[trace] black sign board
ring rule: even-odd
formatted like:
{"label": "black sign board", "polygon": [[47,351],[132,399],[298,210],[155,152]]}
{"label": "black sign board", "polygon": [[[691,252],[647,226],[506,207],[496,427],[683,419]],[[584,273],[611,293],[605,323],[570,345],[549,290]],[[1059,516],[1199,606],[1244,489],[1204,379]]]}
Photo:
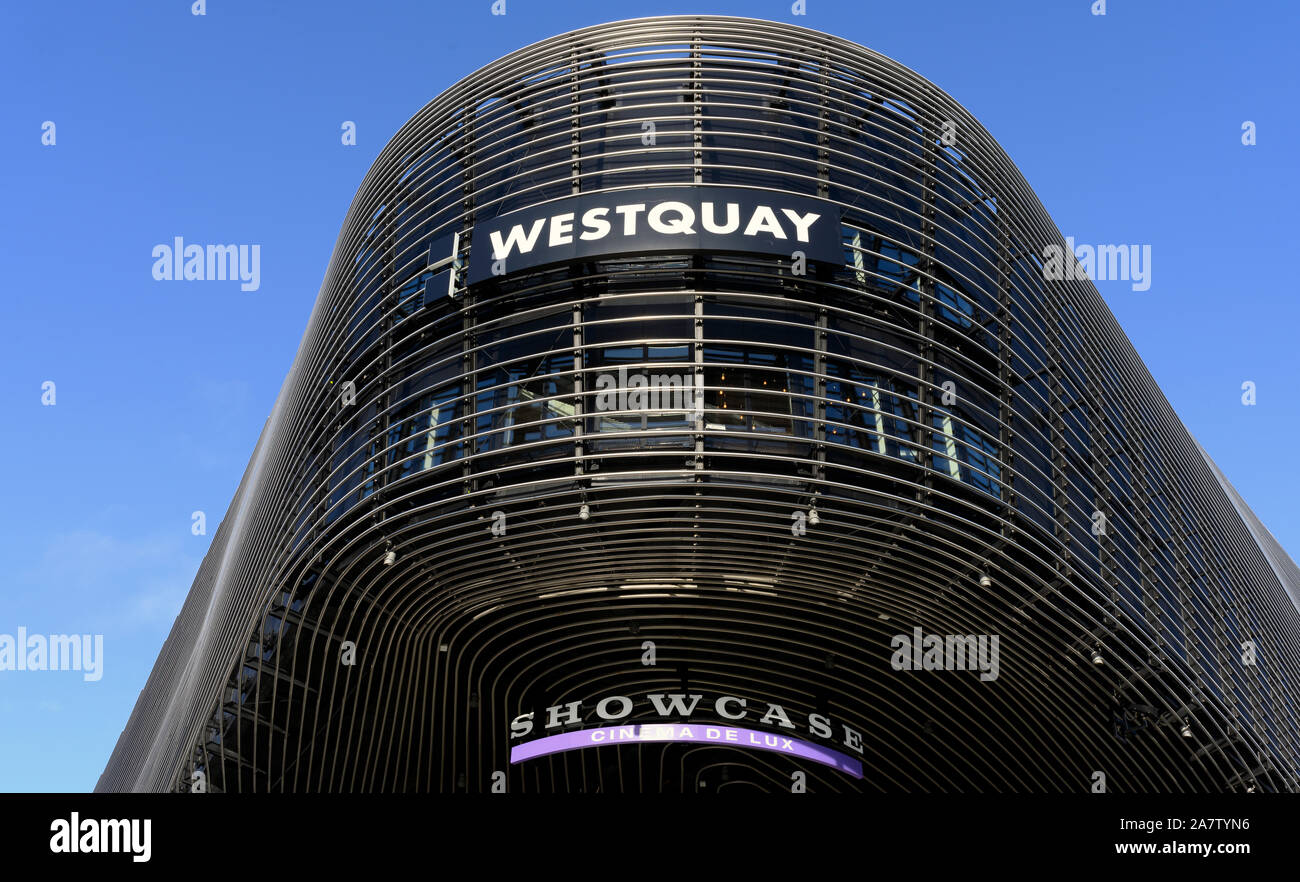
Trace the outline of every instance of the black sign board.
{"label": "black sign board", "polygon": [[843,263],[839,207],[829,201],[763,190],[706,186],[678,186],[581,194],[516,211],[477,225],[473,231],[468,284],[522,270],[563,262],[607,256],[695,252],[755,252],[790,257],[798,250],[810,262]]}

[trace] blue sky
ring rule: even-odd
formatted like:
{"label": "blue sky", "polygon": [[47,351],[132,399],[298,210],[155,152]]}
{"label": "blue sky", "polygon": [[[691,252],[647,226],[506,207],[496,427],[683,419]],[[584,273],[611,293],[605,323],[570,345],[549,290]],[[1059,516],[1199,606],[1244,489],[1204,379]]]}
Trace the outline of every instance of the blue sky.
{"label": "blue sky", "polygon": [[[908,65],[961,101],[1008,151],[1063,232],[1081,243],[1144,243],[1152,246],[1152,288],[1136,293],[1126,281],[1098,286],[1175,409],[1286,549],[1300,553],[1296,468],[1286,458],[1300,429],[1300,312],[1296,276],[1275,261],[1295,254],[1299,117],[1296,111],[1296,3],[1110,0],[1105,17],[1090,14],[1090,0],[899,2],[807,0],[807,15],[793,16],[790,2],[568,3],[507,0],[506,16],[492,16],[489,0],[452,3],[210,0],[201,18],[182,0],[146,3],[28,3],[0,12],[0,274],[0,413],[0,461],[9,463],[0,522],[0,633],[103,633],[104,677],[88,683],[76,672],[0,672],[0,790],[89,790],[98,778],[234,492],[297,348],[348,205],[383,143],[419,108],[468,72],[529,42],[614,18],[704,11],[788,21],[850,38]],[[179,235],[191,242],[261,243],[261,286],[244,292],[237,282],[157,282],[151,276],[153,246]],[[357,123],[357,147],[339,143],[343,120]],[[208,535],[191,535],[191,513],[206,512]],[[1242,146],[1241,125],[1256,122],[1258,144]],[[1242,406],[1241,385],[1256,382],[1258,404]],[[40,404],[44,381],[56,383],[56,406]],[[40,143],[46,120],[56,123],[54,147]]]}

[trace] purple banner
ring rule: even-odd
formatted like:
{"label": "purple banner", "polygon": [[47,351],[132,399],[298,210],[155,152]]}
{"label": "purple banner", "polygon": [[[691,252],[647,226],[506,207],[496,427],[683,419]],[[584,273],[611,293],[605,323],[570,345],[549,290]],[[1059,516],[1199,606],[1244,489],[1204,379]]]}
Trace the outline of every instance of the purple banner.
{"label": "purple banner", "polygon": [[613,744],[641,742],[684,742],[707,743],[778,752],[830,766],[858,778],[863,778],[861,761],[829,748],[781,735],[742,728],[694,723],[674,724],[633,724],[567,732],[522,743],[512,748],[510,762],[514,764],[530,759],[566,751]]}

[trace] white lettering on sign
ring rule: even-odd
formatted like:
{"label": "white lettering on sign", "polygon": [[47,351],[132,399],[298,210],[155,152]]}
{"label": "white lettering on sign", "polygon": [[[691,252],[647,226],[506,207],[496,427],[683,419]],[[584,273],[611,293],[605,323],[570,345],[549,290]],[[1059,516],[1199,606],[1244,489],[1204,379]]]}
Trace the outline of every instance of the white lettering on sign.
{"label": "white lettering on sign", "polygon": [[[578,219],[573,212],[564,212],[489,232],[493,260],[508,260],[512,254],[529,255],[537,246],[545,229],[547,247],[556,247],[573,243],[576,229],[579,241],[596,242],[611,236],[636,237],[643,225],[653,232],[664,235],[696,235],[699,229],[712,234],[725,235],[737,233],[751,238],[765,233],[776,239],[810,243],[811,229],[822,214],[758,204],[750,210],[742,225],[741,205],[733,201],[717,205],[711,201],[700,202],[699,212],[688,202],[667,200],[651,205],[641,202],[589,208]],[[612,211],[620,220],[612,222],[607,219]],[[717,220],[720,212],[724,219]]]}

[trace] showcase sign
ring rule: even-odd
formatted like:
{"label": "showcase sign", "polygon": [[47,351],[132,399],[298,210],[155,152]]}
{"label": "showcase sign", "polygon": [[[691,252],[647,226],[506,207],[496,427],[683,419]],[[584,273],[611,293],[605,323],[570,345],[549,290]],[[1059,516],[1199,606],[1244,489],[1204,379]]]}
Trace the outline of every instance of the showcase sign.
{"label": "showcase sign", "polygon": [[468,281],[471,285],[491,277],[555,263],[610,256],[689,252],[735,253],[756,252],[789,257],[798,250],[811,262],[843,263],[839,208],[828,201],[767,191],[725,187],[687,186],[581,194],[503,215],[474,227]]}
{"label": "showcase sign", "polygon": [[[661,722],[629,722],[611,726],[560,732],[515,745],[511,751],[511,763],[571,750],[621,743],[648,742],[678,742],[709,743],[776,752],[834,767],[858,778],[863,777],[861,760],[833,748],[794,737],[805,729],[812,737],[838,741],[842,734],[842,744],[861,756],[864,748],[861,733],[847,725],[835,724],[828,716],[810,712],[800,727],[780,704],[767,703],[750,708],[747,698],[721,695],[699,710],[704,698],[703,694],[649,694],[646,698]],[[628,696],[613,695],[594,702],[594,717],[602,722],[619,722],[632,715],[635,704]],[[582,723],[582,702],[576,701],[546,708],[545,728],[551,730]],[[527,737],[535,730],[535,713],[520,714],[511,723],[511,739]],[[761,731],[739,727],[722,721],[744,721],[753,713],[758,723],[787,731]],[[700,715],[717,717],[719,721],[699,720]],[[684,721],[668,721],[675,716],[689,718]]]}

